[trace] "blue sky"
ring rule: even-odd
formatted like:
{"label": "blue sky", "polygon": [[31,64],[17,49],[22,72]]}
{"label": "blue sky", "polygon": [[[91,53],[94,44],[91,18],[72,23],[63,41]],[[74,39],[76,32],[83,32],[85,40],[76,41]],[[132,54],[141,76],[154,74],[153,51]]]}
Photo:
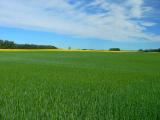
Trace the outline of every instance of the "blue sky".
{"label": "blue sky", "polygon": [[0,0],[0,38],[5,39],[12,40],[18,43],[48,44],[51,44],[61,48],[67,48],[70,46],[73,48],[105,49],[113,47],[118,47],[122,49],[159,48],[160,46],[160,0],[26,0]]}

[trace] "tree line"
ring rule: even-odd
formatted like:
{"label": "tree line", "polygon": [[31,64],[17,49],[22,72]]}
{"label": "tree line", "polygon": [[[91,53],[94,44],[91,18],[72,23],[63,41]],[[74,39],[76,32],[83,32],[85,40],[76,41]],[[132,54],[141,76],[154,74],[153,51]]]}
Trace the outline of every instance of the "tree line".
{"label": "tree line", "polygon": [[141,49],[138,51],[145,52],[160,52],[160,48],[156,49],[143,49],[145,50]]}
{"label": "tree line", "polygon": [[[111,48],[107,50],[111,51],[121,51],[121,49],[119,48]],[[96,50],[94,49],[80,49],[83,50]]]}
{"label": "tree line", "polygon": [[0,49],[57,49],[57,47],[50,45],[42,45],[28,44],[16,44],[15,42],[6,40],[0,40]]}

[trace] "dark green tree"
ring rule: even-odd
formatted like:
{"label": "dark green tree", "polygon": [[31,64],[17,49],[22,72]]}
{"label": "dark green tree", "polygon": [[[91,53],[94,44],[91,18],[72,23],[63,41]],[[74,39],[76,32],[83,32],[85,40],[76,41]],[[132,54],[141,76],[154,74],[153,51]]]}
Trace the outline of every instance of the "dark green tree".
{"label": "dark green tree", "polygon": [[108,50],[113,51],[120,51],[120,48],[111,48]]}

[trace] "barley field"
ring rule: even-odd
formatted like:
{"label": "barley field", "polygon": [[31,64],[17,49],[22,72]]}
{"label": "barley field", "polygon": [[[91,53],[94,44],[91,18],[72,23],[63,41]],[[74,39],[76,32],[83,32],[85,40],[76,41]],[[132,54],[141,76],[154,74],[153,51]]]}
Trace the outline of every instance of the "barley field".
{"label": "barley field", "polygon": [[122,52],[117,53],[107,52],[83,52],[45,51],[5,51],[1,51],[0,54],[0,120],[159,120],[160,118],[160,54],[158,53]]}

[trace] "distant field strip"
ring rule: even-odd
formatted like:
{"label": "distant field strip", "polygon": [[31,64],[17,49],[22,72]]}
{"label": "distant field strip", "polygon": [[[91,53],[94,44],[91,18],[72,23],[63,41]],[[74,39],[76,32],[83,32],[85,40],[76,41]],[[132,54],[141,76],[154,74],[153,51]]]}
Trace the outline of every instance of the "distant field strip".
{"label": "distant field strip", "polygon": [[116,51],[102,50],[74,50],[60,49],[0,49],[0,52],[30,52],[28,51],[33,52],[34,52],[38,51],[36,52],[41,51],[49,51],[47,52],[52,51],[50,52],[54,51],[67,52],[136,52],[138,51],[130,50],[126,50]]}

